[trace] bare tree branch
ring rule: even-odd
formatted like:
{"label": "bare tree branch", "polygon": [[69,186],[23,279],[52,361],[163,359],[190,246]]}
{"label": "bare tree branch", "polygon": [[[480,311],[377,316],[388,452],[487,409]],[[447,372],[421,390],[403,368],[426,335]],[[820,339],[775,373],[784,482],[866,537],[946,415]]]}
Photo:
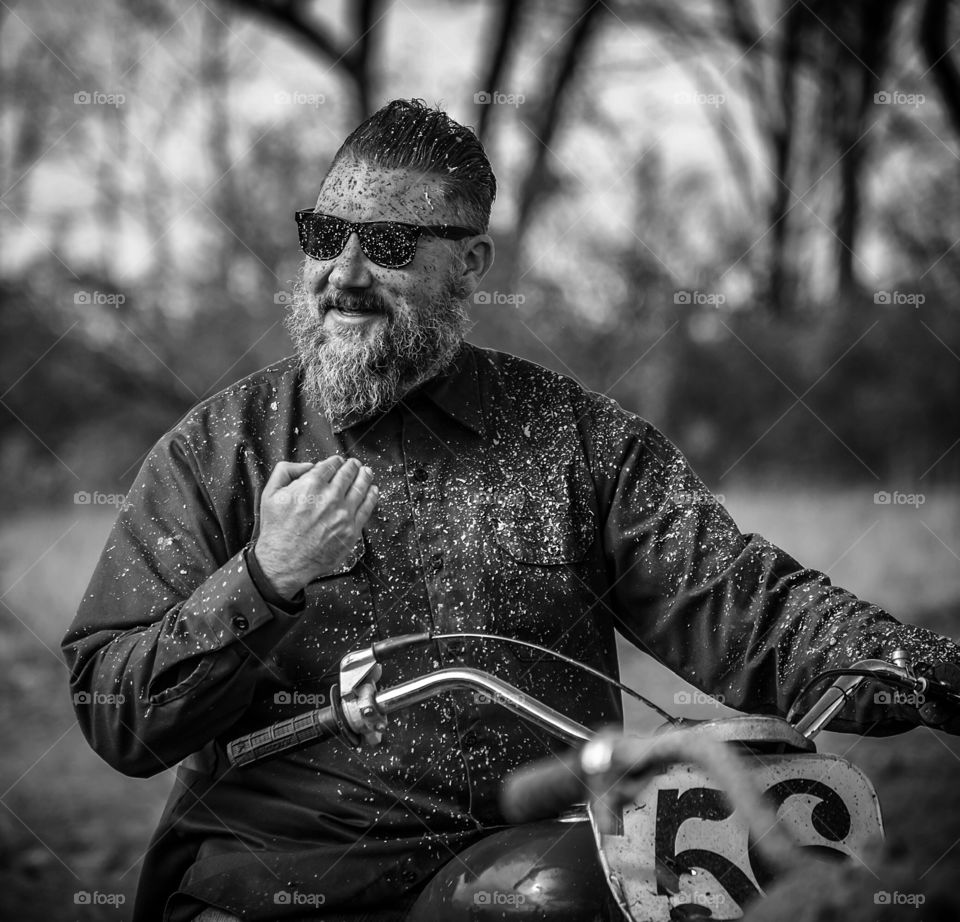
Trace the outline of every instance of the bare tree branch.
{"label": "bare tree branch", "polygon": [[546,164],[548,155],[559,126],[561,111],[568,89],[588,45],[590,37],[606,8],[602,0],[584,0],[552,78],[552,86],[543,109],[543,114],[535,129],[536,141],[534,155],[520,190],[518,208],[518,227],[523,235],[547,177]]}
{"label": "bare tree branch", "polygon": [[841,64],[837,68],[837,83],[832,94],[837,103],[834,131],[837,151],[841,158],[839,165],[841,198],[836,221],[838,283],[842,291],[851,290],[855,284],[854,262],[861,221],[861,181],[872,140],[868,130],[868,120],[888,57],[895,14],[899,0],[862,0],[855,12],[856,36],[850,35],[850,44],[855,52],[839,52]]}
{"label": "bare tree branch", "polygon": [[366,117],[370,110],[371,89],[369,75],[373,37],[378,21],[377,15],[381,0],[363,0],[351,6],[355,14],[356,36],[348,46],[342,47],[315,21],[306,14],[311,4],[308,0],[230,0],[236,7],[271,22],[282,30],[292,34],[311,49],[330,61],[332,67],[342,72],[351,84],[355,95],[358,120]]}
{"label": "bare tree branch", "polygon": [[948,44],[950,0],[927,0],[923,10],[919,33],[919,42],[929,69],[938,87],[941,98],[953,126],[954,132],[960,135],[960,72],[950,53],[953,46]]}
{"label": "bare tree branch", "polygon": [[[519,25],[525,0],[501,0],[498,19],[492,36],[493,54],[485,76],[484,85],[478,89],[492,93],[497,91],[508,63],[510,54],[520,33]],[[492,105],[482,106],[477,128],[477,134],[481,141],[486,141],[489,132],[493,114],[496,107]]]}
{"label": "bare tree branch", "polygon": [[373,112],[372,96],[373,87],[372,68],[374,43],[378,33],[376,27],[381,17],[380,10],[382,0],[363,0],[352,6],[355,17],[357,40],[355,45],[346,54],[347,64],[353,75],[357,87],[360,109],[364,118]]}
{"label": "bare tree branch", "polygon": [[806,6],[798,4],[790,8],[784,19],[783,29],[782,56],[779,63],[778,86],[779,110],[770,122],[770,139],[773,152],[776,181],[768,218],[772,242],[769,278],[768,301],[773,312],[781,314],[790,300],[786,290],[789,284],[788,260],[789,220],[794,143],[794,134],[796,127],[796,101],[801,49],[809,22]]}

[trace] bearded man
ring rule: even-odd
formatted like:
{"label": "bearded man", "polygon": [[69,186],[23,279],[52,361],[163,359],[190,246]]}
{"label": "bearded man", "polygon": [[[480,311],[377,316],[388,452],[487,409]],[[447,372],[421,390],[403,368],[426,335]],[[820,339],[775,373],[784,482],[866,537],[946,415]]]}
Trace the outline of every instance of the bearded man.
{"label": "bearded man", "polygon": [[[905,624],[838,587],[758,536],[742,534],[672,444],[652,425],[570,380],[520,359],[465,343],[466,302],[494,260],[487,230],[496,180],[473,132],[421,103],[396,100],[376,113],[346,138],[322,183],[316,206],[296,214],[304,261],[288,322],[298,353],[201,403],[157,443],[136,478],[64,644],[81,725],[91,745],[113,767],[132,776],[149,776],[179,763],[176,784],[142,868],[134,920],[398,918],[435,871],[465,847],[504,825],[496,794],[505,771],[549,753],[550,741],[493,702],[448,694],[395,716],[380,748],[356,750],[335,739],[238,771],[224,757],[228,741],[323,701],[344,653],[385,637],[414,632],[482,631],[540,643],[616,676],[615,630],[691,682],[740,710],[783,714],[808,679],[822,670],[903,648],[917,661],[960,664],[960,650],[945,638]],[[384,665],[385,686],[445,665],[470,665],[494,673],[591,728],[621,720],[619,692],[558,662],[492,641],[434,644]],[[834,728],[887,734],[921,723],[913,707],[859,701]]]}

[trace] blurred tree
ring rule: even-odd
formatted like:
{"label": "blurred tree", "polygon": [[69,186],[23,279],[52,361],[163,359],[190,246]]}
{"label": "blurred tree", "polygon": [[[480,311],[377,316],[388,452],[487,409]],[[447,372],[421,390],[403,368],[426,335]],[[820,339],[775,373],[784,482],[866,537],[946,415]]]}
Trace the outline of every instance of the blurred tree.
{"label": "blurred tree", "polygon": [[354,98],[355,110],[353,121],[359,122],[373,112],[372,103],[376,89],[376,43],[381,31],[381,22],[385,14],[383,0],[356,0],[345,5],[350,31],[344,43],[339,43],[321,23],[308,12],[313,5],[312,0],[230,0],[234,5],[247,12],[263,18],[293,36],[329,63],[331,68],[345,78]]}
{"label": "blurred tree", "polygon": [[[465,32],[442,66],[444,80],[469,79],[466,106],[475,89],[523,91],[526,105],[471,108],[501,176],[497,262],[484,287],[527,297],[521,308],[477,310],[479,342],[519,352],[612,394],[662,424],[711,476],[783,467],[855,477],[909,470],[945,477],[958,474],[954,398],[959,376],[960,219],[948,205],[960,192],[954,153],[960,131],[952,10],[941,0],[854,0],[847,4],[700,0],[683,6],[660,0],[478,0],[470,5],[432,0],[429,9],[488,25]],[[0,157],[4,220],[0,357],[3,361],[0,471],[12,471],[30,454],[40,480],[76,488],[70,475],[125,479],[148,443],[193,403],[290,349],[279,322],[298,261],[290,202],[307,202],[342,136],[414,67],[387,52],[393,17],[423,13],[375,0],[344,4],[342,22],[306,0],[221,0],[188,8],[176,1],[80,0],[59,10],[0,6],[0,116],[9,140]],[[645,81],[667,78],[726,93],[732,104],[709,111],[691,146],[719,142],[713,163],[671,163],[647,114],[619,85],[625,70]],[[322,89],[343,85],[320,113],[263,102],[263,91],[293,75]],[[867,282],[875,268],[928,298],[922,313],[873,305]],[[728,308],[682,308],[673,301],[679,288],[726,292]],[[874,103],[877,92],[931,87],[925,109]],[[77,105],[74,94],[95,89],[126,94],[124,106]],[[418,54],[420,34],[405,36],[404,54]],[[109,299],[106,305],[75,300],[91,291]],[[665,52],[680,64],[681,77],[669,73]],[[479,75],[462,62],[478,56]],[[289,55],[288,40],[307,54]]]}

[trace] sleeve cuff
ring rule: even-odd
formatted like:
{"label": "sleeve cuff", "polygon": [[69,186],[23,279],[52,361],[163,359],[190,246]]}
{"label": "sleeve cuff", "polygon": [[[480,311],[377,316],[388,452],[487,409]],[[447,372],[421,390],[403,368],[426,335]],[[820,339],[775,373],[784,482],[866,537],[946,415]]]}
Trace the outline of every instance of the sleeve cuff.
{"label": "sleeve cuff", "polygon": [[[204,667],[193,661],[200,655],[229,650],[243,660],[251,658],[262,663],[276,644],[298,623],[297,612],[290,614],[266,600],[253,582],[245,549],[240,551],[196,589],[174,618],[163,626],[148,693],[152,704],[162,704],[196,688],[206,674],[211,672],[212,663]],[[171,670],[177,670],[172,683],[160,680]]]}
{"label": "sleeve cuff", "polygon": [[301,613],[305,606],[305,595],[302,589],[291,599],[284,598],[274,589],[259,563],[255,554],[253,545],[248,544],[244,549],[244,557],[249,574],[254,586],[265,602],[287,614],[293,615]]}

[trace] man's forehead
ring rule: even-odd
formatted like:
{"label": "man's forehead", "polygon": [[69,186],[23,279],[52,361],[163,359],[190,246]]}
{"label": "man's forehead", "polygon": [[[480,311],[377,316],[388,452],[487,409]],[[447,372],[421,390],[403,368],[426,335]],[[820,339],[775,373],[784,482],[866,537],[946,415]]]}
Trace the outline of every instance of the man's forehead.
{"label": "man's forehead", "polygon": [[347,159],[335,165],[326,178],[317,200],[317,210],[354,222],[388,220],[415,223],[450,223],[455,217],[446,203],[441,179],[434,174],[408,169],[387,169],[368,163]]}

